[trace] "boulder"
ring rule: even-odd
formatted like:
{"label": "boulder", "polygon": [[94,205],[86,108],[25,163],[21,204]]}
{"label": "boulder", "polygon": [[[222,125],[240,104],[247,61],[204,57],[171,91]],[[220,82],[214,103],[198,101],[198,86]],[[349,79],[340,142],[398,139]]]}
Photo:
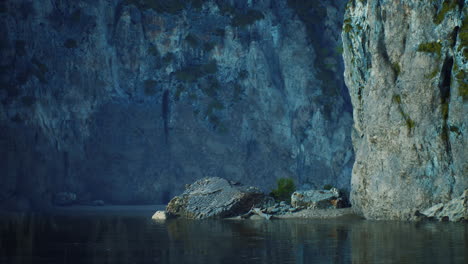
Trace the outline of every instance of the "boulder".
{"label": "boulder", "polygon": [[294,192],[291,196],[291,204],[293,207],[300,208],[323,209],[332,208],[342,208],[342,199],[339,192],[335,187],[330,190],[316,190],[298,191]]}
{"label": "boulder", "polygon": [[254,187],[249,187],[220,178],[216,177],[212,177],[199,180],[192,184],[187,186],[185,192],[180,195],[173,198],[169,203],[166,209],[168,216],[175,217],[181,217],[193,219],[216,218],[232,217],[247,213],[252,208],[257,205],[264,203],[266,197],[260,190]]}
{"label": "boulder", "polygon": [[71,192],[59,192],[54,195],[53,200],[54,205],[62,206],[66,206],[71,205],[76,202],[77,198],[76,194]]}
{"label": "boulder", "polygon": [[461,196],[450,201],[446,203],[440,203],[433,206],[420,213],[426,217],[435,219],[441,221],[451,221],[455,222],[466,221],[468,220],[468,189],[466,189]]}
{"label": "boulder", "polygon": [[166,220],[167,218],[166,212],[164,211],[156,211],[152,217],[153,220]]}

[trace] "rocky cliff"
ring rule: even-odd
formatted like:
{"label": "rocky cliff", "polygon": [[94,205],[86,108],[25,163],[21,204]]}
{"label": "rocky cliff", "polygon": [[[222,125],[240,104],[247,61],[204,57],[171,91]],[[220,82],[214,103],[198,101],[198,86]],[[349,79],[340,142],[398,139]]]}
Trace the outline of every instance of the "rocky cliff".
{"label": "rocky cliff", "polygon": [[[40,0],[1,0],[0,5],[0,168],[0,205],[24,208],[48,206],[52,194],[63,191],[74,192],[81,202],[99,199],[115,203],[165,203],[187,183],[206,176],[219,176],[270,189],[278,177],[293,177],[299,186],[304,184],[319,187],[327,183],[348,190],[354,157],[351,142],[352,117],[350,99],[344,84],[340,34],[345,1],[245,0],[234,1],[172,0],[90,0],[70,1]],[[456,126],[454,108],[451,100],[447,124]],[[420,54],[420,58],[430,60],[432,56]],[[400,117],[395,113],[394,123],[401,122]],[[450,140],[455,140],[457,134],[449,133]],[[417,129],[420,123],[412,114]],[[457,148],[453,146],[451,151],[456,155]]]}
{"label": "rocky cliff", "polygon": [[406,0],[393,1],[379,0],[356,0],[348,2],[342,34],[344,47],[345,71],[345,80],[350,92],[354,118],[353,141],[356,154],[356,161],[353,168],[351,200],[354,206],[368,218],[381,219],[410,219],[415,211],[460,196],[468,186],[468,172],[466,136],[468,132],[467,122],[468,78],[468,11],[467,0],[436,0],[428,1]]}

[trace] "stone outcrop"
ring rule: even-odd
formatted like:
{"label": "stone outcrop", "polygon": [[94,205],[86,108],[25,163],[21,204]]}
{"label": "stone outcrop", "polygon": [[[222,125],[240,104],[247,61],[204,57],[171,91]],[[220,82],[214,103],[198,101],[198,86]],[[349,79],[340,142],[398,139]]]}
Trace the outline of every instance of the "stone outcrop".
{"label": "stone outcrop", "polygon": [[258,188],[244,186],[240,184],[231,182],[225,179],[217,177],[212,177],[199,180],[192,184],[187,186],[185,192],[180,195],[173,198],[167,206],[166,211],[170,217],[180,217],[193,219],[218,218],[232,217],[244,214],[254,207],[263,204],[266,197]]}
{"label": "stone outcrop", "polygon": [[335,188],[331,188],[330,190],[316,190],[298,191],[294,192],[291,196],[291,206],[298,208],[318,209],[341,208],[343,205],[343,200],[340,196],[339,190]]}
{"label": "stone outcrop", "polygon": [[349,190],[351,168],[354,160],[351,138],[352,117],[349,96],[344,85],[340,34],[345,1],[241,0],[168,1],[164,0],[66,0],[60,1],[38,0],[0,1],[0,166],[0,205],[13,197],[24,197],[35,208],[49,205],[53,194],[64,189],[76,193],[85,205],[100,198],[110,204],[165,203],[183,188],[179,187],[205,176],[220,176],[271,190],[279,177],[292,177],[298,185],[309,184],[314,188],[328,183]]}
{"label": "stone outcrop", "polygon": [[457,222],[464,221],[468,221],[468,189],[463,192],[463,194],[459,197],[454,199],[446,203],[440,203],[429,208],[421,212],[422,215],[428,218],[435,219],[441,221],[452,221]]}
{"label": "stone outcrop", "polygon": [[345,78],[352,100],[354,121],[353,138],[356,160],[353,168],[350,199],[353,207],[370,219],[410,219],[415,212],[460,196],[468,186],[467,140],[468,128],[468,86],[468,46],[468,13],[466,1],[444,0],[431,1],[403,0],[399,1],[379,0],[356,1],[347,4],[342,36],[344,48]]}
{"label": "stone outcrop", "polygon": [[157,211],[153,214],[152,218],[153,220],[162,221],[160,220],[165,220],[167,219],[167,215],[165,211]]}

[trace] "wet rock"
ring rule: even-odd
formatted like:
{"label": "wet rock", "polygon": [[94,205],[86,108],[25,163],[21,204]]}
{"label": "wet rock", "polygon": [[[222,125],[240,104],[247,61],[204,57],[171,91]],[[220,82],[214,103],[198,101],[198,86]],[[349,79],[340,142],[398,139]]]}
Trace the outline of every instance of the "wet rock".
{"label": "wet rock", "polygon": [[167,215],[165,211],[156,211],[152,217],[153,220],[165,220],[167,219]]}
{"label": "wet rock", "polygon": [[53,202],[54,205],[63,206],[68,206],[74,204],[77,199],[77,197],[75,193],[69,192],[59,192],[54,195]]}
{"label": "wet rock", "polygon": [[451,221],[455,222],[466,221],[468,220],[468,189],[466,189],[461,196],[452,200],[447,203],[440,203],[433,206],[421,212],[423,216],[441,221]]}
{"label": "wet rock", "polygon": [[315,209],[340,208],[338,207],[341,203],[337,200],[341,200],[339,192],[335,187],[330,190],[318,190],[298,191],[294,192],[291,197],[291,203],[293,207],[303,207]]}
{"label": "wet rock", "polygon": [[278,208],[273,206],[273,207],[266,208],[268,209],[266,210],[268,214],[275,214],[279,212],[281,210]]}
{"label": "wet rock", "polygon": [[220,218],[229,217],[241,215],[246,213],[256,205],[263,204],[266,196],[257,188],[244,186],[239,184],[234,184],[224,179],[216,177],[200,179],[192,184],[179,196],[174,197],[167,206],[166,211],[169,216],[191,218],[191,219]]}

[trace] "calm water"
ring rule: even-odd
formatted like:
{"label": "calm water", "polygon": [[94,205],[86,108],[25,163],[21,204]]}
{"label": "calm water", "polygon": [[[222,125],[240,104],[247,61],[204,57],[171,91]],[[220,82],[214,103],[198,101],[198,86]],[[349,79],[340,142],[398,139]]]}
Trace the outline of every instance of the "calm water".
{"label": "calm water", "polygon": [[114,213],[43,215],[2,215],[0,221],[0,263],[468,263],[468,224],[428,223],[423,224],[392,222],[375,222],[356,219],[326,220],[316,220],[230,221],[226,220],[194,221],[174,220],[161,223],[150,220],[151,213],[146,212]]}

